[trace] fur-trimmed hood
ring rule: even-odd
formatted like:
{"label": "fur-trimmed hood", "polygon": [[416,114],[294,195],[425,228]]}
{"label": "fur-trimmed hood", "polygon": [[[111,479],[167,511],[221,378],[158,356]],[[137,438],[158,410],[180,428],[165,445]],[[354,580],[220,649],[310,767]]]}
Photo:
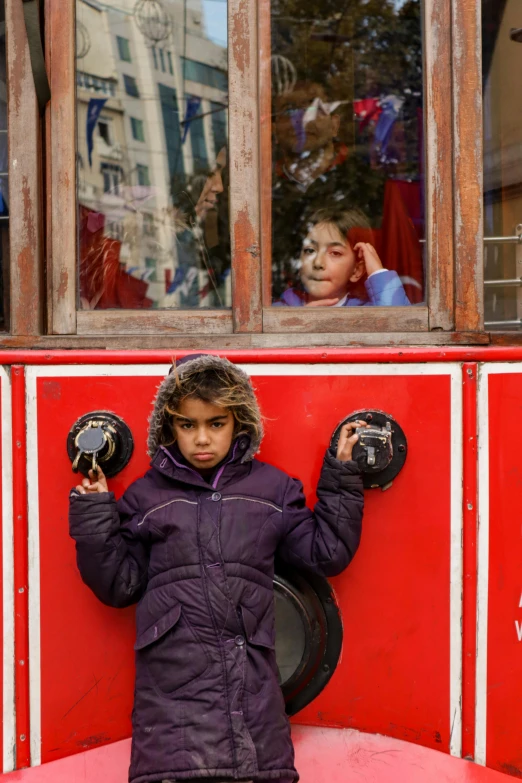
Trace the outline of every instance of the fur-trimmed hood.
{"label": "fur-trimmed hood", "polygon": [[162,441],[162,435],[166,418],[163,411],[175,388],[177,380],[208,369],[219,370],[225,368],[233,375],[238,385],[242,387],[245,395],[253,404],[257,413],[258,433],[245,427],[244,432],[250,439],[250,446],[242,458],[241,462],[251,461],[259,449],[263,435],[263,429],[261,415],[249,376],[241,369],[227,359],[209,354],[191,354],[174,363],[169,374],[160,385],[153,406],[153,410],[149,420],[149,426],[147,446],[149,457],[153,457],[160,446],[165,445]]}

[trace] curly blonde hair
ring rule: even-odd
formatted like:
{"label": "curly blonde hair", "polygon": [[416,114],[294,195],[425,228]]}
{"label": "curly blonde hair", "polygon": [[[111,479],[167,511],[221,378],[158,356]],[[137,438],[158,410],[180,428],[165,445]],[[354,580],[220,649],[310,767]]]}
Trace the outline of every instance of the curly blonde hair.
{"label": "curly blonde hair", "polygon": [[175,381],[168,397],[161,410],[163,423],[160,439],[164,446],[172,445],[176,440],[173,418],[179,411],[184,400],[193,398],[230,410],[234,419],[234,436],[244,433],[249,434],[254,442],[262,438],[261,416],[253,390],[248,380],[238,375],[237,369],[231,363],[224,363],[218,367],[205,367],[195,366],[192,370],[187,368],[181,375],[175,367],[172,372]]}

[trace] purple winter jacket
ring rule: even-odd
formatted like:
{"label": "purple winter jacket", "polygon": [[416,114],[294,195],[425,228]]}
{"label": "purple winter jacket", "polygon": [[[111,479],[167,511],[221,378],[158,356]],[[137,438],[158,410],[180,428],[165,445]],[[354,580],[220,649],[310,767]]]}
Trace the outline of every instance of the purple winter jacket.
{"label": "purple winter jacket", "polygon": [[[136,675],[130,779],[134,783],[165,780],[217,779],[297,781],[290,729],[278,680],[274,648],[275,636],[273,582],[275,554],[293,566],[327,576],[340,573],[350,562],[359,544],[363,507],[362,481],[355,462],[339,462],[332,450],[327,450],[317,491],[318,501],[313,513],[306,506],[301,483],[272,466],[252,458],[259,445],[248,431],[237,436],[226,458],[208,483],[185,462],[176,446],[161,446],[161,408],[173,379],[170,375],[160,387],[151,423],[148,448],[154,455],[149,472],[131,485],[117,504],[112,492],[81,496],[73,489],[70,498],[70,533],[76,541],[77,563],[83,579],[102,602],[119,608],[137,602]],[[207,365],[225,361],[216,357],[188,357],[187,367],[203,360]],[[236,366],[237,377],[253,393],[247,375]]]}

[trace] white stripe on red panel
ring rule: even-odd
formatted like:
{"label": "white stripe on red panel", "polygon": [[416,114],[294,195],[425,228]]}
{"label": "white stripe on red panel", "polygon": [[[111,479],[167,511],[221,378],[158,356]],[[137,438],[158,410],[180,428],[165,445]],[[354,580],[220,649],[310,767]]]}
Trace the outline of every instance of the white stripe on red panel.
{"label": "white stripe on red panel", "polygon": [[13,499],[11,389],[10,377],[4,368],[0,367],[2,430],[2,566],[3,624],[3,661],[2,665],[3,703],[3,772],[8,772],[14,770],[15,760],[15,688],[14,679],[15,675],[14,658],[14,563],[13,540]]}

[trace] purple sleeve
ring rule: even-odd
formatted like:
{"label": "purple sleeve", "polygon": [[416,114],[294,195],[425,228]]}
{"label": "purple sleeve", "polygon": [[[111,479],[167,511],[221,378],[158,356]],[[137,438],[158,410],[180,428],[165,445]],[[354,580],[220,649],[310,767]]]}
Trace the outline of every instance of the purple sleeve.
{"label": "purple sleeve", "polygon": [[376,306],[405,306],[411,304],[407,297],[403,286],[399,276],[396,271],[389,270],[385,270],[371,276],[366,280],[365,285],[369,300],[369,304]]}
{"label": "purple sleeve", "polygon": [[145,589],[147,581],[148,555],[146,543],[140,536],[141,513],[131,487],[117,504],[112,492],[82,495],[73,490],[70,495],[69,523],[71,536],[76,542],[77,563],[82,579],[103,603],[116,607],[124,607],[138,601]]}
{"label": "purple sleeve", "polygon": [[307,508],[301,482],[291,478],[286,491],[283,511],[284,517],[285,533],[277,554],[289,564],[327,576],[339,574],[346,568],[354,556],[360,542],[364,501],[362,479],[357,465],[354,461],[340,462],[332,451],[326,453],[317,490],[318,499],[313,513]]}

